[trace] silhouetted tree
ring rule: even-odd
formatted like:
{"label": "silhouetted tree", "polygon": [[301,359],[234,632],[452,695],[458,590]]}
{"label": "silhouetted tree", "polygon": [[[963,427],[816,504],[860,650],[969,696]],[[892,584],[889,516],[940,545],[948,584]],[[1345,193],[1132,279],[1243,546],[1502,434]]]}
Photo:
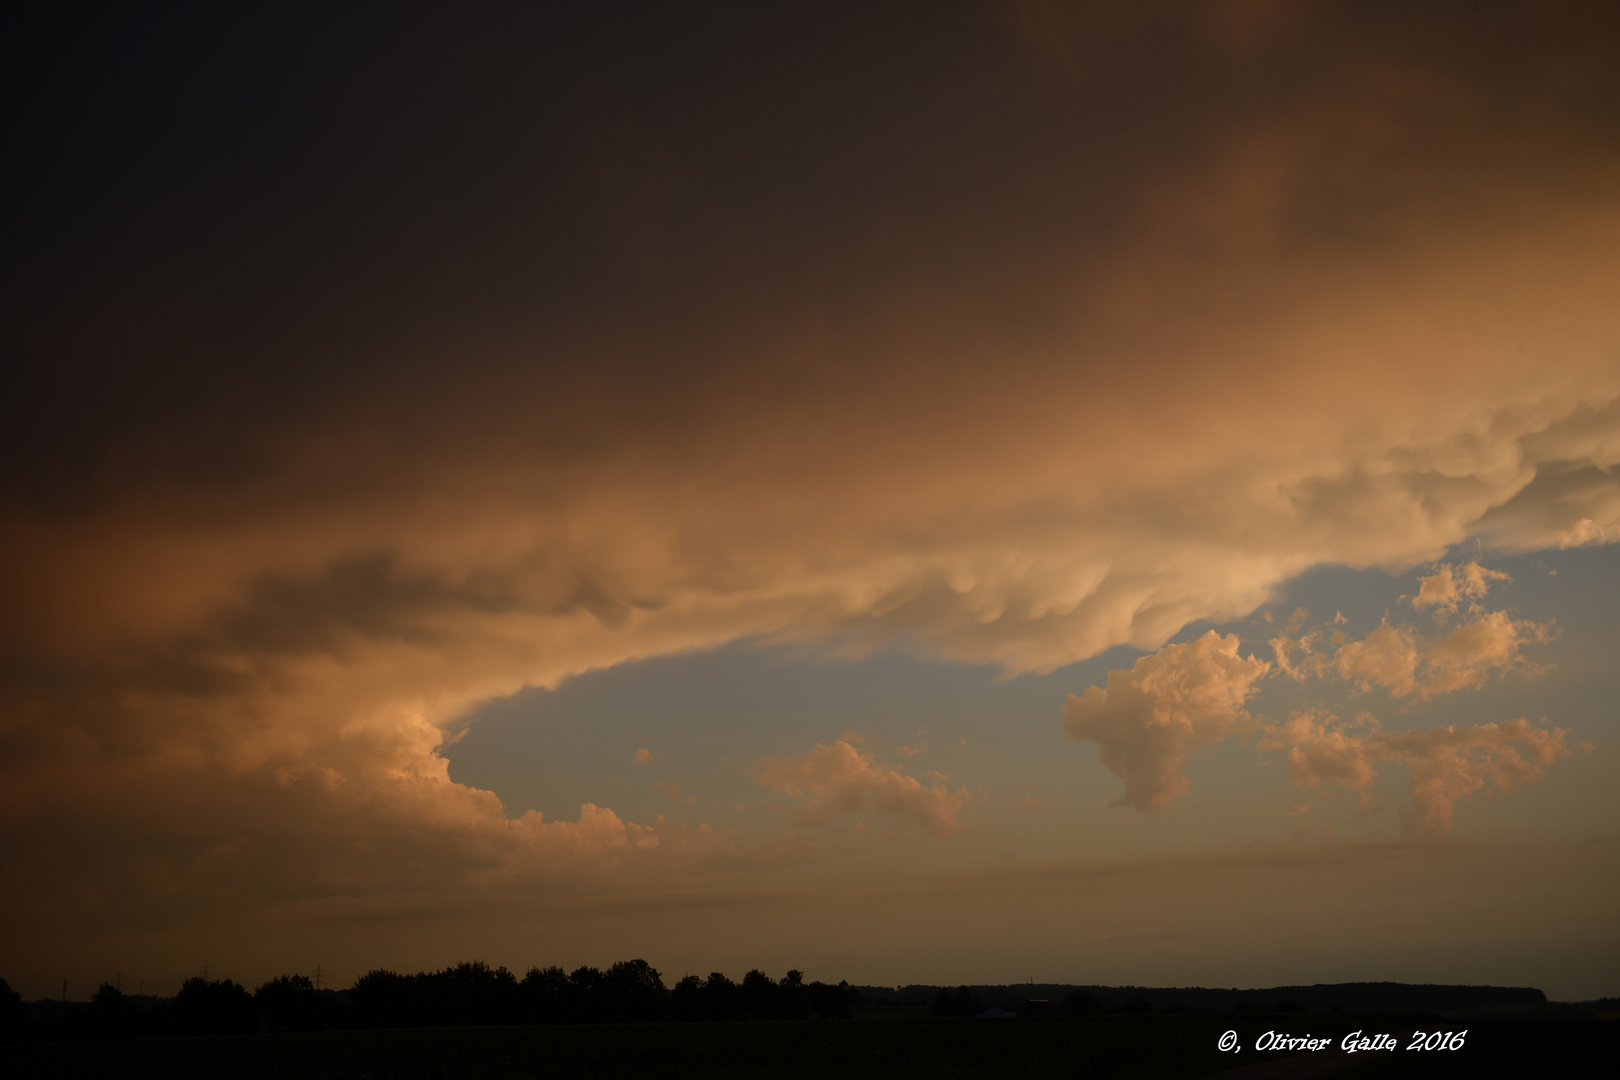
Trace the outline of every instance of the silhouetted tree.
{"label": "silhouetted tree", "polygon": [[776,1017],[777,984],[758,968],[747,971],[741,984],[741,999],[743,1011],[748,1018],[754,1020],[770,1020]]}
{"label": "silhouetted tree", "polygon": [[4,979],[0,979],[0,1038],[14,1038],[20,1035],[24,1025],[25,1013],[20,994],[13,990]]}
{"label": "silhouetted tree", "polygon": [[778,986],[777,993],[778,1016],[785,1020],[803,1020],[808,1016],[809,1010],[807,989],[804,984],[802,972],[792,969],[785,975]]}
{"label": "silhouetted tree", "polygon": [[269,1031],[307,1031],[333,1026],[335,1003],[331,998],[317,991],[310,977],[298,974],[282,975],[263,984],[255,991],[253,997],[258,1010],[260,1028]]}
{"label": "silhouetted tree", "polygon": [[1137,996],[1124,1004],[1118,1011],[1133,1014],[1145,1014],[1153,1011],[1152,1003],[1145,996]]}
{"label": "silhouetted tree", "polygon": [[135,1009],[114,983],[102,982],[91,999],[90,1014],[90,1028],[97,1035],[103,1037],[118,1037],[132,1034],[135,1023]]}
{"label": "silhouetted tree", "polygon": [[491,969],[482,962],[468,962],[419,978],[428,990],[430,1023],[453,1025],[511,1024],[520,1018],[520,1002],[517,980],[505,967]]}
{"label": "silhouetted tree", "polygon": [[705,981],[698,976],[689,974],[680,979],[671,992],[671,1011],[674,1020],[686,1022],[702,1020],[706,1018],[705,1007]]}
{"label": "silhouetted tree", "polygon": [[230,980],[211,981],[196,976],[183,984],[174,1002],[184,1030],[197,1034],[225,1034],[251,1031],[255,1026],[255,1013],[252,995],[243,987]]}
{"label": "silhouetted tree", "polygon": [[849,990],[847,983],[842,982],[834,987],[817,981],[810,984],[807,990],[809,1010],[824,1019],[848,1019],[852,1016],[851,1007],[858,1002],[858,997]]}
{"label": "silhouetted tree", "polygon": [[358,1027],[385,1028],[408,1026],[416,1024],[412,978],[389,970],[378,969],[367,973],[356,982],[350,993],[351,1018]]}
{"label": "silhouetted tree", "polygon": [[603,975],[598,968],[582,966],[570,973],[564,996],[564,1017],[568,1022],[579,1023],[596,1022],[603,1018],[599,996]]}
{"label": "silhouetted tree", "polygon": [[1076,989],[1070,992],[1063,999],[1060,1011],[1065,1015],[1084,1015],[1099,1014],[1105,1012],[1105,1007],[1102,1002],[1085,991]]}
{"label": "silhouetted tree", "polygon": [[568,976],[559,966],[550,966],[543,969],[531,968],[520,984],[524,1015],[529,1023],[555,1023],[563,1019],[568,992]]}
{"label": "silhouetted tree", "polygon": [[711,972],[704,985],[704,1014],[707,1019],[718,1021],[735,1019],[738,1013],[737,986],[721,972]]}
{"label": "silhouetted tree", "polygon": [[976,1017],[982,1009],[979,1000],[964,984],[958,987],[954,994],[942,987],[937,994],[933,1009],[935,1015],[946,1017]]}
{"label": "silhouetted tree", "polygon": [[665,1019],[669,1010],[668,998],[659,972],[642,958],[614,963],[601,983],[605,993],[606,1019],[616,1021],[649,1022]]}

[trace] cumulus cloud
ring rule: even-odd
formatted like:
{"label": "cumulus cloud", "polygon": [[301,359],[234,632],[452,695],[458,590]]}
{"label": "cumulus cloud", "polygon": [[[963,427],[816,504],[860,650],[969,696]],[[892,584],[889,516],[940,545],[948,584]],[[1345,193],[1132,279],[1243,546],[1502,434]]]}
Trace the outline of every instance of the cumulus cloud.
{"label": "cumulus cloud", "polygon": [[1062,712],[1067,737],[1098,742],[1100,760],[1126,784],[1118,803],[1145,812],[1165,807],[1191,787],[1180,768],[1193,748],[1220,743],[1235,735],[1261,732],[1261,748],[1288,749],[1291,774],[1298,783],[1364,788],[1373,781],[1377,761],[1400,760],[1411,772],[1412,809],[1404,812],[1410,829],[1440,836],[1449,830],[1454,802],[1482,788],[1488,779],[1503,790],[1539,775],[1545,765],[1568,752],[1563,729],[1533,727],[1527,721],[1385,733],[1371,714],[1359,713],[1352,725],[1341,724],[1331,713],[1303,709],[1275,726],[1252,716],[1243,707],[1258,681],[1274,672],[1296,678],[1336,674],[1365,690],[1379,685],[1395,696],[1423,698],[1481,684],[1489,673],[1527,666],[1519,651],[1525,640],[1548,640],[1552,629],[1495,612],[1466,623],[1438,641],[1427,641],[1408,628],[1383,625],[1362,641],[1345,643],[1330,655],[1313,649],[1314,635],[1306,635],[1292,654],[1286,637],[1276,640],[1278,665],[1239,656],[1240,638],[1210,631],[1194,642],[1172,645],[1137,660],[1130,671],[1110,671],[1106,688],[1092,686],[1081,696],[1069,695]]}
{"label": "cumulus cloud", "polygon": [[1459,725],[1386,733],[1370,717],[1361,716],[1356,727],[1343,727],[1332,714],[1303,711],[1267,731],[1261,746],[1287,750],[1290,773],[1295,782],[1309,787],[1324,784],[1365,789],[1375,777],[1374,764],[1397,760],[1409,769],[1412,806],[1401,811],[1406,829],[1438,837],[1450,832],[1455,803],[1491,785],[1503,791],[1541,775],[1547,765],[1569,753],[1564,729],[1534,725],[1525,719],[1479,725]]}
{"label": "cumulus cloud", "polygon": [[1419,577],[1419,592],[1411,601],[1415,608],[1434,607],[1438,613],[1454,613],[1462,600],[1477,600],[1486,597],[1492,581],[1511,582],[1511,577],[1504,572],[1486,569],[1476,561],[1461,565],[1441,564],[1433,575]]}
{"label": "cumulus cloud", "polygon": [[942,776],[931,786],[877,760],[876,754],[841,739],[829,746],[820,744],[806,754],[762,760],[754,771],[760,783],[777,792],[806,802],[795,811],[798,821],[809,826],[823,826],[848,818],[856,818],[856,828],[881,818],[901,827],[925,831],[941,837],[953,835],[966,827],[963,816],[973,797],[964,787],[951,792]]}
{"label": "cumulus cloud", "polygon": [[[1409,625],[1391,623],[1387,618],[1363,639],[1350,641],[1342,630],[1313,630],[1295,638],[1301,620],[1291,619],[1284,633],[1270,640],[1279,673],[1297,681],[1313,678],[1337,678],[1352,682],[1361,693],[1380,687],[1395,697],[1421,700],[1462,689],[1480,687],[1490,675],[1540,670],[1523,653],[1525,645],[1548,643],[1560,635],[1556,623],[1515,618],[1506,611],[1485,612],[1477,603],[1471,605],[1471,618],[1436,640],[1427,638]],[[1436,607],[1441,612],[1455,611],[1460,600],[1483,596],[1489,582],[1507,576],[1470,563],[1456,573],[1444,565],[1437,574],[1419,579],[1423,585],[1414,605]]]}
{"label": "cumulus cloud", "polygon": [[[1360,789],[1370,784],[1375,774],[1360,742],[1337,725],[1336,716],[1301,710],[1287,721],[1269,732],[1261,746],[1268,748],[1288,748],[1291,774],[1297,783],[1313,786],[1324,783]],[[1372,719],[1364,715],[1357,719],[1364,724]]]}
{"label": "cumulus cloud", "polygon": [[1395,697],[1415,696],[1419,700],[1461,689],[1478,687],[1492,674],[1533,667],[1522,654],[1522,647],[1529,642],[1545,643],[1557,635],[1553,625],[1512,618],[1506,611],[1488,612],[1457,627],[1440,640],[1427,641],[1410,628],[1391,626],[1387,621],[1361,641],[1345,643],[1333,656],[1332,667],[1337,676],[1353,682],[1362,692],[1379,686]]}
{"label": "cumulus cloud", "polygon": [[546,822],[539,811],[529,811],[514,821],[511,827],[514,833],[528,843],[540,848],[563,847],[578,852],[593,854],[614,851],[656,847],[660,841],[656,829],[623,821],[612,810],[587,803],[582,805],[579,821]]}
{"label": "cumulus cloud", "polygon": [[1253,720],[1242,706],[1256,682],[1271,670],[1269,662],[1239,656],[1240,637],[1209,632],[1193,642],[1168,646],[1136,661],[1131,671],[1110,671],[1107,688],[1089,687],[1081,696],[1069,695],[1062,711],[1066,733],[1071,739],[1095,741],[1099,746],[1098,759],[1125,782],[1124,793],[1115,805],[1127,805],[1144,812],[1162,809],[1191,785],[1180,769],[1191,750],[1223,741]]}
{"label": "cumulus cloud", "polygon": [[1393,627],[1386,621],[1363,640],[1342,645],[1332,657],[1333,669],[1340,677],[1354,681],[1364,690],[1377,686],[1387,687],[1396,697],[1411,694],[1417,687],[1417,671],[1424,642],[1409,627]]}

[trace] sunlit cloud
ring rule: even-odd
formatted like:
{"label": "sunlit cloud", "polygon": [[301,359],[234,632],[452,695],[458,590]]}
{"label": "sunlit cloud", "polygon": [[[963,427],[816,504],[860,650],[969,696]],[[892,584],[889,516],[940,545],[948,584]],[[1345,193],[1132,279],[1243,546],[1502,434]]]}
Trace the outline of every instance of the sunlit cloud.
{"label": "sunlit cloud", "polygon": [[[1259,732],[1261,749],[1288,748],[1291,773],[1298,784],[1364,788],[1372,782],[1375,762],[1399,760],[1411,770],[1413,807],[1402,814],[1409,830],[1430,835],[1449,833],[1455,803],[1484,787],[1488,778],[1502,791],[1540,775],[1546,765],[1568,753],[1565,730],[1534,728],[1526,721],[1384,733],[1371,713],[1358,713],[1354,731],[1329,714],[1303,709],[1280,725],[1250,715],[1242,706],[1261,680],[1271,676],[1348,681],[1360,694],[1381,687],[1394,699],[1424,699],[1482,685],[1490,674],[1538,671],[1521,653],[1525,643],[1552,641],[1556,627],[1480,610],[1474,606],[1475,617],[1434,641],[1387,620],[1360,641],[1349,641],[1341,630],[1311,632],[1293,639],[1307,615],[1298,609],[1282,635],[1270,641],[1277,663],[1241,657],[1238,634],[1221,637],[1212,630],[1193,642],[1171,645],[1138,660],[1130,671],[1110,671],[1106,688],[1093,686],[1080,696],[1070,695],[1062,713],[1068,737],[1097,742],[1099,759],[1126,784],[1118,803],[1143,811],[1162,809],[1191,788],[1180,768],[1192,749]],[[1430,599],[1415,606],[1441,606],[1484,595],[1489,582],[1507,577],[1470,563],[1459,578],[1443,570],[1420,580]]]}
{"label": "sunlit cloud", "polygon": [[875,821],[885,821],[899,827],[919,830],[946,838],[966,828],[964,814],[974,797],[962,786],[950,791],[946,778],[938,775],[935,784],[925,786],[921,781],[879,761],[875,754],[841,739],[830,745],[819,744],[809,753],[780,758],[766,758],[754,770],[760,783],[778,793],[805,801],[794,810],[794,818],[804,826],[815,827],[851,822],[858,828]]}
{"label": "sunlit cloud", "polygon": [[1548,764],[1570,754],[1564,729],[1533,725],[1525,719],[1478,725],[1457,725],[1399,732],[1383,732],[1373,718],[1362,716],[1354,727],[1345,728],[1332,714],[1299,711],[1282,724],[1268,729],[1260,744],[1266,748],[1287,749],[1290,774],[1296,783],[1312,787],[1323,784],[1359,789],[1372,784],[1375,763],[1398,760],[1410,771],[1411,807],[1400,810],[1407,830],[1442,837],[1450,831],[1455,804],[1492,785],[1501,792],[1540,776]]}
{"label": "sunlit cloud", "polygon": [[[1505,611],[1486,612],[1477,603],[1470,607],[1470,619],[1436,639],[1427,638],[1407,624],[1392,624],[1388,618],[1361,640],[1350,640],[1342,630],[1313,630],[1297,637],[1299,620],[1293,618],[1283,634],[1269,640],[1280,673],[1299,682],[1311,678],[1338,678],[1352,683],[1360,693],[1380,687],[1396,698],[1412,697],[1419,701],[1457,690],[1480,687],[1489,676],[1517,672],[1531,675],[1540,669],[1523,655],[1526,644],[1546,644],[1559,636],[1557,624],[1515,618]],[[1458,587],[1445,572],[1421,580],[1431,599],[1423,603],[1423,593],[1413,600],[1414,606],[1434,606],[1455,611]],[[1474,565],[1481,575],[1492,573]],[[1483,595],[1482,585],[1474,594]]]}
{"label": "sunlit cloud", "polygon": [[1179,770],[1192,750],[1224,741],[1254,722],[1242,706],[1257,681],[1272,671],[1269,662],[1239,656],[1240,639],[1234,634],[1223,637],[1211,631],[1192,642],[1170,646],[1137,661],[1130,671],[1111,671],[1106,688],[1090,687],[1081,696],[1069,695],[1062,711],[1067,737],[1095,741],[1099,746],[1098,759],[1126,783],[1118,803],[1144,812],[1162,809],[1190,788],[1190,780]]}
{"label": "sunlit cloud", "polygon": [[1419,593],[1410,601],[1415,608],[1435,607],[1437,615],[1455,613],[1461,600],[1482,600],[1487,594],[1492,582],[1511,582],[1511,577],[1504,572],[1487,569],[1475,561],[1460,565],[1440,564],[1433,575],[1419,577]]}

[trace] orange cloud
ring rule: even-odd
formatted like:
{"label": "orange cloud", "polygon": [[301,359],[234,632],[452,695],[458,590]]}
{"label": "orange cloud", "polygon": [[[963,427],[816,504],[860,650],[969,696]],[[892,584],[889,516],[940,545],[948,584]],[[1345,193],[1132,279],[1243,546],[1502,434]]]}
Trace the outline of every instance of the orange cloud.
{"label": "orange cloud", "polygon": [[[1525,721],[1385,734],[1370,714],[1358,714],[1355,727],[1371,729],[1360,735],[1328,714],[1303,709],[1282,724],[1266,725],[1242,708],[1257,681],[1272,673],[1272,664],[1238,655],[1239,637],[1208,632],[1194,642],[1168,646],[1138,660],[1130,671],[1110,671],[1106,689],[1092,686],[1081,696],[1070,695],[1062,711],[1067,736],[1099,743],[1099,759],[1126,783],[1118,802],[1144,812],[1164,808],[1191,786],[1180,768],[1191,750],[1251,731],[1261,731],[1261,748],[1286,750],[1295,782],[1363,788],[1373,781],[1377,761],[1400,760],[1411,770],[1413,809],[1404,812],[1409,828],[1440,836],[1449,831],[1454,804],[1491,781],[1503,790],[1539,775],[1546,764],[1568,753],[1565,730],[1536,728]],[[1289,638],[1277,639],[1278,673],[1294,677],[1336,673],[1365,689],[1382,685],[1394,696],[1429,696],[1481,684],[1488,673],[1524,665],[1518,649],[1526,639],[1546,640],[1551,631],[1544,625],[1516,621],[1497,611],[1462,625],[1440,641],[1427,642],[1409,629],[1383,625],[1361,642],[1346,643],[1331,658],[1311,650],[1314,634],[1301,639],[1302,659],[1290,665]]]}
{"label": "orange cloud", "polygon": [[1503,572],[1485,569],[1477,561],[1457,566],[1441,563],[1435,574],[1419,578],[1420,591],[1411,601],[1415,608],[1434,607],[1438,614],[1456,612],[1460,600],[1479,600],[1485,597],[1492,581],[1511,582],[1511,577]]}
{"label": "orange cloud", "polygon": [[1376,762],[1399,761],[1410,770],[1412,806],[1401,811],[1407,829],[1441,837],[1450,831],[1455,803],[1492,784],[1501,791],[1539,776],[1550,762],[1570,754],[1564,729],[1538,727],[1523,719],[1497,724],[1450,726],[1400,732],[1373,730],[1363,735],[1344,730],[1330,714],[1301,712],[1266,733],[1262,746],[1287,749],[1290,773],[1295,782],[1307,786],[1326,784],[1362,789],[1372,782]]}
{"label": "orange cloud", "polygon": [[1238,656],[1239,638],[1234,634],[1222,637],[1211,630],[1193,642],[1168,646],[1136,661],[1130,672],[1111,671],[1106,688],[1089,687],[1081,697],[1070,694],[1062,710],[1067,737],[1098,742],[1098,759],[1125,782],[1125,791],[1115,805],[1126,805],[1145,812],[1167,807],[1173,798],[1188,791],[1191,782],[1179,771],[1191,749],[1222,742],[1252,720],[1242,706],[1257,681],[1272,669],[1268,662]]}
{"label": "orange cloud", "polygon": [[956,834],[966,826],[961,817],[973,798],[964,788],[951,792],[942,781],[926,787],[920,781],[878,761],[875,754],[841,739],[829,746],[820,744],[810,753],[782,758],[767,758],[757,765],[756,775],[761,784],[784,795],[809,800],[795,814],[803,824],[820,827],[851,816],[861,821],[873,818],[887,819],[898,826],[919,829],[941,837]]}
{"label": "orange cloud", "polygon": [[1339,648],[1332,660],[1335,672],[1364,691],[1376,687],[1386,688],[1394,697],[1416,696],[1419,700],[1460,689],[1480,686],[1491,673],[1529,667],[1520,650],[1527,642],[1545,642],[1557,635],[1554,626],[1516,619],[1501,611],[1483,614],[1436,641],[1426,641],[1408,627],[1392,627],[1386,622],[1360,642],[1350,642]]}

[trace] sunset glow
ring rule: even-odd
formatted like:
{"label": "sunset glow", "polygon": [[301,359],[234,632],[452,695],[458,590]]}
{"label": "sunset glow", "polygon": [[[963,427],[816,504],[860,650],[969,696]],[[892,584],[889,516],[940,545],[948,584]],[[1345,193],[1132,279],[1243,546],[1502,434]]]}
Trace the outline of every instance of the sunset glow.
{"label": "sunset glow", "polygon": [[4,463],[0,476],[0,899],[7,919],[0,973],[27,997],[88,992],[116,972],[170,992],[204,963],[245,983],[319,965],[340,986],[378,966],[606,964],[636,955],[666,974],[756,968],[878,984],[1024,981],[1224,986],[1371,980],[1535,986],[1563,999],[1620,993],[1620,146],[1620,12],[1610,5],[1069,4],[1032,2],[859,8],[658,5],[612,16],[587,3],[536,14],[125,15],[96,24],[40,19],[5,36],[20,107],[6,201]]}

